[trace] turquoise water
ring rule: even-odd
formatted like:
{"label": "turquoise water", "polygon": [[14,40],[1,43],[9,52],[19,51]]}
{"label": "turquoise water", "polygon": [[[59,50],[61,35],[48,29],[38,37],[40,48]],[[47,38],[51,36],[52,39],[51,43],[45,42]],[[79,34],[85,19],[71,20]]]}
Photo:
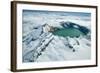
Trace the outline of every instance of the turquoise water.
{"label": "turquoise water", "polygon": [[51,33],[55,34],[54,35],[66,37],[67,36],[73,37],[77,37],[81,35],[84,35],[84,33],[79,30],[75,28],[66,28],[68,29],[64,28],[60,28],[62,29],[57,30]]}

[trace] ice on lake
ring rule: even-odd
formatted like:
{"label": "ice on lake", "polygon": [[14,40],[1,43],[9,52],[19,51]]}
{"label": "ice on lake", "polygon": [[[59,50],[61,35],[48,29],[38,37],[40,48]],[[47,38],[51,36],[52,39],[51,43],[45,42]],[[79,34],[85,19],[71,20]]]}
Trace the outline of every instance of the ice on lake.
{"label": "ice on lake", "polygon": [[48,11],[30,10],[23,10],[23,20],[22,18],[23,25],[22,23],[23,28],[22,32],[23,34],[22,39],[23,39],[22,43],[23,47],[22,50],[23,62],[40,62],[57,61],[67,61],[72,60],[70,61],[79,60],[86,60],[91,59],[91,15],[90,13],[74,12],[70,12],[52,11]]}

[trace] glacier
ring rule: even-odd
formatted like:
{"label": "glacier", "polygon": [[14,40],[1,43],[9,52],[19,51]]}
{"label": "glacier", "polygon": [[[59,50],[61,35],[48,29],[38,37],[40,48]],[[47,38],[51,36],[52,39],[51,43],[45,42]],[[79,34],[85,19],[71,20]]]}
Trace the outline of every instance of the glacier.
{"label": "glacier", "polygon": [[[78,15],[68,14],[64,12],[65,13],[59,12],[50,12],[36,11],[27,11],[26,9],[26,13],[24,10],[23,15],[23,27],[22,46],[22,58],[23,62],[27,63],[28,62],[41,62],[58,61],[65,61],[72,60],[70,61],[79,60],[84,60],[91,59],[91,27],[90,23],[91,17],[86,15],[87,16]],[[86,34],[84,35],[85,36],[81,35],[77,37],[73,37],[67,36],[66,37],[54,35],[52,32],[50,32],[51,25],[53,27],[63,28],[67,28],[72,27],[81,31]],[[75,24],[73,25],[73,27],[71,23]],[[47,24],[47,25],[45,28],[45,24]],[[67,25],[65,24],[66,22],[67,24]],[[86,32],[87,30],[87,34]],[[63,14],[65,15],[62,15]],[[80,29],[81,28],[83,29]]]}

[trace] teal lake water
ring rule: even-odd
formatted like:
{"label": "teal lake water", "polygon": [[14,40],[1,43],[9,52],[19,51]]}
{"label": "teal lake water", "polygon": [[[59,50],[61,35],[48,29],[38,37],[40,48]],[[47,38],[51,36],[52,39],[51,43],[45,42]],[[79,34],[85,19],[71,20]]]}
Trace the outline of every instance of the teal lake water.
{"label": "teal lake water", "polygon": [[62,29],[57,30],[51,33],[55,34],[54,35],[66,37],[67,36],[73,37],[77,37],[81,35],[84,35],[84,33],[79,30],[75,28],[66,28],[68,29],[64,28],[60,28]]}

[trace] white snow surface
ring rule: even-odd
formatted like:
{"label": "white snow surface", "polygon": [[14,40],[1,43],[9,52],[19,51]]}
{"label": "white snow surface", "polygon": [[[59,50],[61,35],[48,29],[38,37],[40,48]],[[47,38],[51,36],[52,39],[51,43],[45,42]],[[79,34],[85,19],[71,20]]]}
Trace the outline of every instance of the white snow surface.
{"label": "white snow surface", "polygon": [[[91,18],[87,16],[81,17],[83,16],[78,16],[68,15],[62,16],[55,14],[50,15],[50,14],[32,13],[24,14],[23,12],[23,36],[26,36],[27,37],[23,43],[22,46],[23,44],[22,56],[23,54],[23,62],[44,62],[53,61],[76,60],[82,60],[91,59],[91,40],[90,40],[83,36],[81,36],[78,38],[74,37],[74,38],[69,37],[63,38],[65,37],[54,36],[53,34],[49,33],[42,32],[42,25],[46,23],[48,23],[48,25],[55,27],[61,27],[62,29],[62,26],[58,24],[61,23],[59,22],[66,21],[64,22],[68,21],[79,24],[79,25],[84,26],[91,30],[91,24],[90,22]],[[39,31],[36,31],[38,30],[33,28],[38,27]],[[41,31],[42,33],[40,36]],[[78,27],[76,26],[75,26],[76,28]],[[38,49],[36,50],[33,49]],[[75,50],[74,52],[72,51]],[[33,40],[34,39],[36,40]],[[28,42],[30,43],[27,43]]]}
{"label": "white snow surface", "polygon": [[85,45],[88,44],[89,44],[91,43],[84,38],[74,38],[76,39],[68,38],[70,39],[70,43],[72,44],[76,44],[73,42],[77,39],[80,44],[81,45],[73,45],[73,47],[74,47],[76,51],[74,52],[73,53],[72,49],[67,46],[65,46],[63,40],[62,40],[56,36],[55,35],[55,40],[52,41],[46,49],[45,52],[43,52],[41,56],[37,59],[37,62],[43,61],[41,62],[48,61],[60,61],[67,60],[65,61],[70,60],[84,60],[92,58],[91,57],[91,51],[90,46]]}
{"label": "white snow surface", "polygon": [[[38,49],[37,50],[37,55],[34,55],[39,57],[35,59],[35,63],[36,62],[41,62],[52,61],[56,61],[71,60],[83,60],[90,59],[91,57],[91,50],[90,45],[86,45],[89,44],[91,44],[90,41],[83,37],[77,38],[73,38],[67,37],[67,41],[64,37],[61,37],[55,36],[49,33],[48,35],[52,35],[52,37],[51,37],[51,36],[46,39],[46,37],[44,37],[45,41],[44,42],[40,42],[41,40],[32,41],[29,45],[25,47],[25,45],[22,46],[24,46],[23,49],[23,55],[26,59],[27,57],[27,61],[26,60],[25,58],[24,62],[30,62],[29,61],[31,60],[29,59],[34,59],[33,57],[32,57],[34,53],[33,53],[34,51],[31,50]],[[49,38],[51,38],[53,37],[54,39],[50,42],[48,46],[44,46],[44,45],[49,42],[47,41],[51,39]],[[39,46],[39,45],[37,44],[42,43],[43,46]],[[42,50],[42,47],[45,47],[44,51],[40,51]],[[70,45],[74,48],[71,48],[67,45]],[[73,52],[73,49],[75,49],[75,52]],[[41,55],[38,56],[38,54],[40,54],[41,52]],[[77,40],[78,42],[80,44],[77,44]],[[27,54],[29,51],[30,53],[28,54]],[[31,51],[32,51],[31,53],[30,50]]]}

